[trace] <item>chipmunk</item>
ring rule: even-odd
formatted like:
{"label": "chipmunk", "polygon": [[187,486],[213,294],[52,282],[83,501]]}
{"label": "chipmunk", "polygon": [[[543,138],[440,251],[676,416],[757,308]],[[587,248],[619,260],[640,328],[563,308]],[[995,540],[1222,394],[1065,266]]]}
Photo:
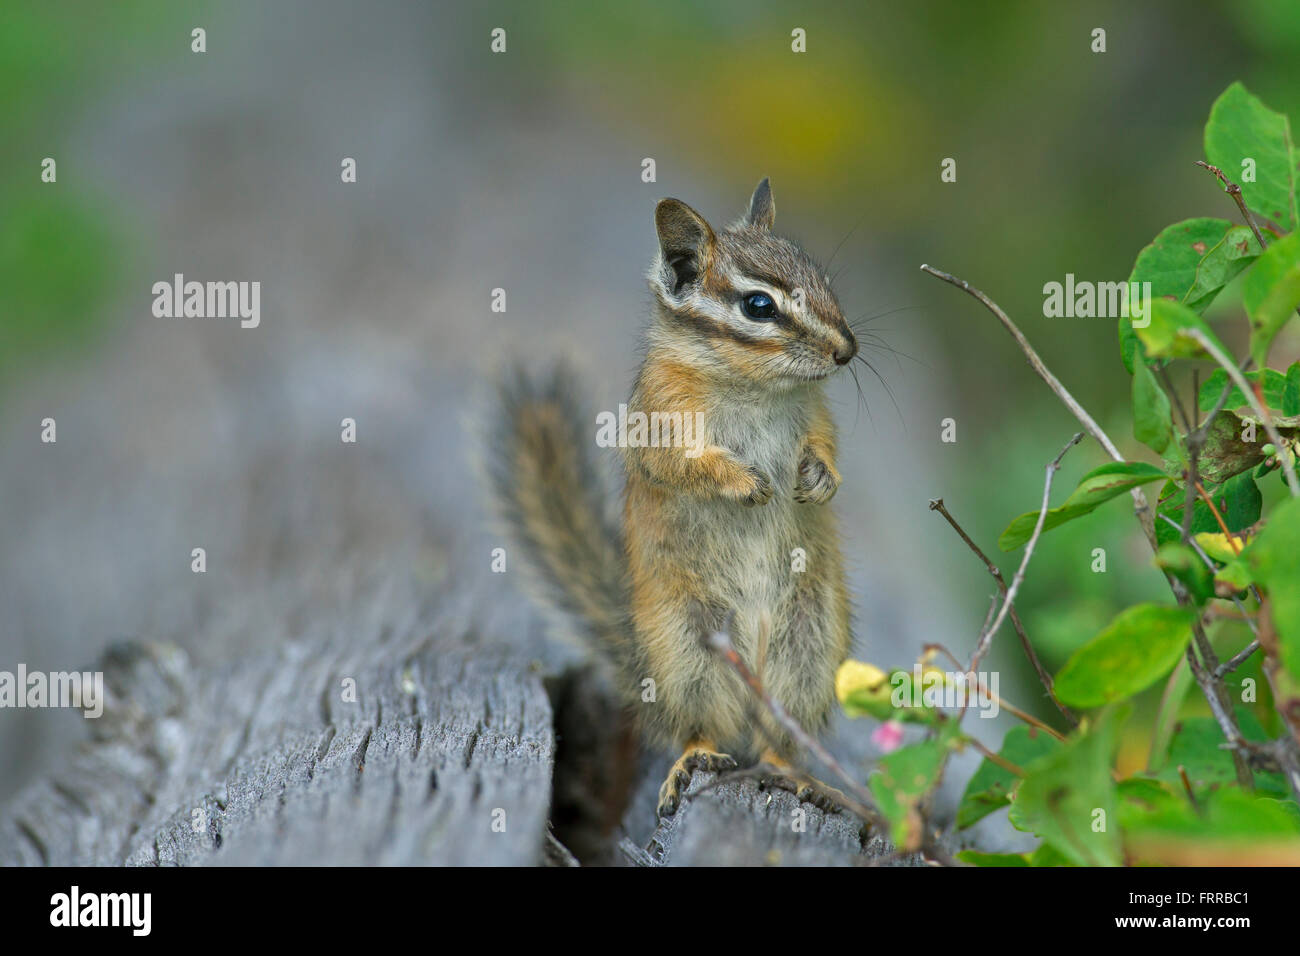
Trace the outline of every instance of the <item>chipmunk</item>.
{"label": "chipmunk", "polygon": [[673,815],[694,770],[724,771],[756,759],[771,772],[767,780],[826,806],[836,792],[792,770],[793,741],[765,712],[756,718],[751,691],[703,640],[724,627],[742,658],[789,713],[810,732],[825,727],[834,702],[834,677],[850,646],[850,612],[837,528],[827,505],[839,486],[835,432],[824,389],[825,379],[854,359],[859,347],[824,273],[799,247],[773,233],[775,208],[769,182],[762,180],[742,218],[718,233],[691,206],[671,197],[657,203],[654,218],[660,248],[647,277],[655,299],[647,351],[628,404],[628,414],[660,412],[669,421],[699,421],[702,430],[691,447],[627,447],[622,527],[609,519],[591,456],[593,433],[582,426],[563,371],[541,386],[520,374],[504,387],[493,480],[500,505],[552,605],[575,616],[614,666],[616,685],[651,743],[681,748],[659,793],[658,814]]}

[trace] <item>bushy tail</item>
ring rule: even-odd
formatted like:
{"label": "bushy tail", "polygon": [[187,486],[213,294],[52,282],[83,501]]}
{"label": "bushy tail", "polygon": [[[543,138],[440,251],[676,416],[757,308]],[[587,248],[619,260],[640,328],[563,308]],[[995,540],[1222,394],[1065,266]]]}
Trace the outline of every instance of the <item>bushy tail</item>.
{"label": "bushy tail", "polygon": [[547,382],[534,382],[520,370],[501,386],[489,458],[495,502],[517,549],[522,550],[529,579],[552,609],[561,612],[575,625],[584,641],[602,654],[621,676],[629,665],[630,643],[625,560],[620,533],[606,517],[607,493],[593,457],[595,428],[584,429],[566,369],[559,367]]}

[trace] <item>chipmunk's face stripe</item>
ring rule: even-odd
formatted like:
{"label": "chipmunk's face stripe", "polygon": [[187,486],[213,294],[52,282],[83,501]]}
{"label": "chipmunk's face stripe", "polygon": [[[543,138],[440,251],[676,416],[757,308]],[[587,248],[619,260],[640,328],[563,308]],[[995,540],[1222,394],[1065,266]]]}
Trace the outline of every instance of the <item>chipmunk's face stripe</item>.
{"label": "chipmunk's face stripe", "polygon": [[757,347],[769,346],[775,349],[783,347],[780,340],[765,337],[760,334],[753,334],[728,322],[697,308],[687,307],[676,312],[676,317],[709,339],[726,339]]}

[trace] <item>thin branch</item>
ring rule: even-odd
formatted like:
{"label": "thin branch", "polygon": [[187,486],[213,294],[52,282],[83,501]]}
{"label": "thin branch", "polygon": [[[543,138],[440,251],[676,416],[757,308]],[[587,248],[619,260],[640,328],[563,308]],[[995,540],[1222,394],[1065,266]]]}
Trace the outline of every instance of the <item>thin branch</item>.
{"label": "thin branch", "polygon": [[[1225,187],[1226,192],[1231,196],[1237,205],[1243,217],[1255,236],[1262,250],[1267,249],[1267,244],[1259,227],[1244,201],[1243,191],[1239,185],[1228,179],[1224,173],[1217,167],[1200,160],[1194,162],[1213,173]],[[1300,306],[1295,311],[1300,315]],[[1271,226],[1270,231],[1277,232]]]}
{"label": "thin branch", "polygon": [[[1056,697],[1053,687],[1053,679],[1042,664],[1030,642],[1016,610],[1013,606],[1009,613],[1012,624],[1020,640],[1025,653],[1051,700],[1071,726],[1078,726],[1078,720]],[[1008,589],[1002,572],[968,535],[946,508],[942,499],[932,499],[929,506],[931,510],[937,511],[944,517],[970,549],[984,564],[995,581],[1001,594],[1005,595]]]}
{"label": "thin branch", "polygon": [[1022,583],[1036,543],[1042,532],[1050,505],[1050,494],[1054,476],[1065,454],[1082,440],[1083,432],[1074,435],[1052,462],[1045,467],[1046,475],[1042,503],[1034,530],[1026,545],[1023,558],[1005,594],[1001,609],[990,627],[986,628],[978,641],[968,671],[975,672],[980,661],[987,652],[996,633],[1006,616]]}
{"label": "thin branch", "polygon": [[[1115,462],[1125,460],[1109,437],[1046,366],[1020,330],[1000,307],[981,291],[963,280],[923,263],[922,270],[967,292],[994,314],[1017,343],[1031,366],[1074,416]],[[1153,551],[1159,550],[1154,530],[1154,520],[1144,492],[1139,486],[1130,490],[1139,521]]]}
{"label": "thin branch", "polygon": [[[1259,640],[1255,639],[1236,655],[1228,661],[1220,665],[1214,672],[1215,678],[1220,678],[1226,674],[1233,671],[1253,655],[1261,646]],[[1253,629],[1255,624],[1247,618]]]}
{"label": "thin branch", "polygon": [[968,738],[975,750],[982,754],[986,759],[1017,777],[1023,778],[1027,775],[1023,769],[990,749],[973,737]]}
{"label": "thin branch", "polygon": [[[1246,742],[1239,729],[1226,699],[1226,690],[1220,680],[1213,677],[1197,659],[1194,645],[1189,643],[1186,648],[1186,656],[1194,677],[1225,737],[1232,748],[1234,765],[1239,784],[1247,791],[1253,788],[1253,777],[1242,752],[1248,749]],[[1204,636],[1204,632],[1198,621],[1194,623],[1194,631],[1203,648],[1208,642]]]}
{"label": "thin branch", "polygon": [[783,705],[769,694],[743,660],[725,631],[715,631],[708,639],[709,646],[723,658],[750,688],[774,720],[801,746],[811,753],[837,776],[845,786],[848,808],[883,832],[888,832],[888,824],[873,807],[874,801],[869,791],[861,784],[810,734],[790,715]]}
{"label": "thin branch", "polygon": [[[977,692],[982,693],[985,698],[996,701],[999,706],[1031,726],[1063,741],[1067,738],[1061,733],[991,691],[980,678],[978,674],[973,674]],[[927,651],[934,649],[944,654],[960,672],[962,664],[943,644],[929,643],[922,648]],[[964,702],[960,715],[964,716],[967,706]]]}
{"label": "thin branch", "polygon": [[924,263],[920,268],[924,271],[963,290],[975,298],[994,314],[1017,342],[1032,368],[1042,378],[1082,425],[1099,443],[1115,461],[1124,461],[1123,457],[1106,434],[1045,365],[1023,334],[1002,309],[985,294],[965,281]]}
{"label": "thin branch", "polygon": [[1259,227],[1244,201],[1243,193],[1240,186],[1228,179],[1220,169],[1203,161],[1197,160],[1195,164],[1208,170],[1216,176],[1225,187],[1226,191],[1235,201],[1244,219],[1251,229],[1262,249],[1267,248],[1267,244]]}
{"label": "thin branch", "polygon": [[1177,414],[1179,419],[1183,424],[1184,431],[1190,433],[1193,427],[1183,405],[1182,401],[1172,383],[1167,367],[1162,366],[1154,369],[1156,374],[1163,386],[1166,393],[1171,400],[1172,407]]}
{"label": "thin branch", "polygon": [[1198,481],[1193,484],[1202,501],[1206,504],[1228,543],[1236,555],[1240,554],[1241,548],[1232,532],[1230,532],[1222,516],[1201,483]]}
{"label": "thin branch", "polygon": [[1184,765],[1179,765],[1177,769],[1186,793],[1194,811],[1199,815],[1201,813],[1201,809],[1195,797],[1192,786]]}

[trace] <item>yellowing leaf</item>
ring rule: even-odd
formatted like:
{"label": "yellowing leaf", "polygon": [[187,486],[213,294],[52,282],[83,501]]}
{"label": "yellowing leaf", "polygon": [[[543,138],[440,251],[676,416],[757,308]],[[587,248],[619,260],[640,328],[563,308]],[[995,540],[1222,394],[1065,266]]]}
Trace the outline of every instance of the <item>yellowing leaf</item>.
{"label": "yellowing leaf", "polygon": [[[1229,541],[1228,536],[1222,533],[1201,533],[1194,536],[1194,540],[1209,557],[1220,563],[1231,563],[1236,557],[1238,552],[1247,543],[1234,535],[1233,542]],[[1234,550],[1233,543],[1234,541],[1238,550]]]}

